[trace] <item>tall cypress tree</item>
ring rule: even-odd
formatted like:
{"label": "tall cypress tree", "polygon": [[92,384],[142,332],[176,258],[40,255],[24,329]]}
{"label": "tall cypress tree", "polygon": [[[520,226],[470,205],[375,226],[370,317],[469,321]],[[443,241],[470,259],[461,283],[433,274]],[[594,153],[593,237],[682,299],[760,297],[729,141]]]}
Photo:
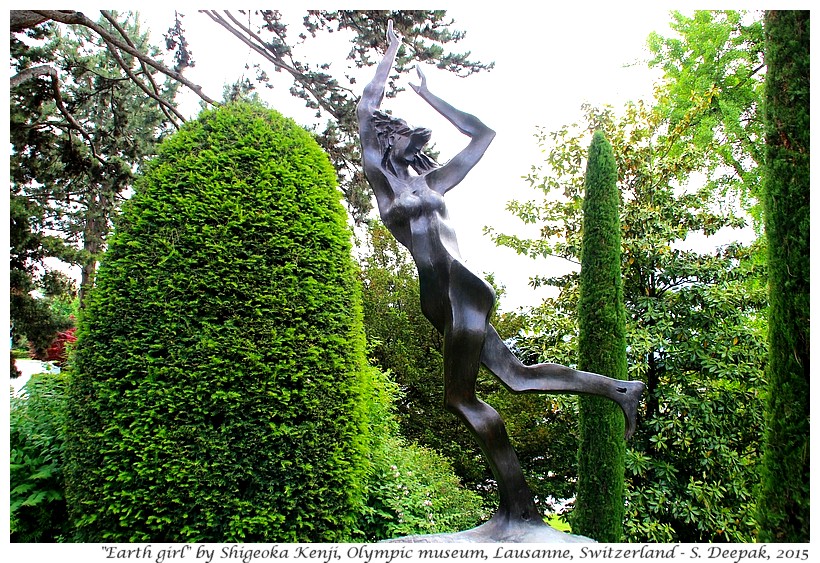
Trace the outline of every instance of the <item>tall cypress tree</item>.
{"label": "tall cypress tree", "polygon": [[758,509],[759,540],[770,542],[808,542],[809,538],[809,262],[810,123],[809,118],[809,11],[767,11],[765,18],[765,57],[768,68],[765,89],[766,154],[764,175],[765,187],[764,213],[769,256],[769,339],[768,390],[761,492]]}
{"label": "tall cypress tree", "polygon": [[[590,146],[586,171],[580,281],[578,365],[580,369],[624,380],[627,374],[625,330],[625,314],[620,265],[621,243],[616,165],[612,148],[602,132],[596,131]],[[580,441],[578,459],[578,487],[575,511],[573,517],[573,532],[605,542],[622,542],[624,507],[624,419],[621,410],[614,402],[598,397],[581,397],[579,401],[580,419]]]}

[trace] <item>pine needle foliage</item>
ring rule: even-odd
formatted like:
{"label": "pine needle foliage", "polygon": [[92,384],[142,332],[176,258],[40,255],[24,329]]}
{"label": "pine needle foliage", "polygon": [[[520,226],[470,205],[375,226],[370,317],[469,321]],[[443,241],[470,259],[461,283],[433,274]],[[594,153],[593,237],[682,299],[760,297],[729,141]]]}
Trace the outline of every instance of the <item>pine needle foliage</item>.
{"label": "pine needle foliage", "polygon": [[363,395],[367,374],[359,292],[350,251],[350,235],[331,164],[310,134],[276,112],[250,103],[236,103],[203,113],[162,144],[159,155],[136,184],[136,193],[124,206],[81,321],[70,386],[66,465],[67,501],[78,541],[91,542],[324,542],[346,540],[362,507],[366,416]]}
{"label": "pine needle foliage", "polygon": [[[578,368],[618,379],[626,379],[627,370],[625,330],[625,314],[621,273],[621,246],[618,177],[613,150],[602,131],[595,131],[589,150],[585,181],[585,195],[583,203],[583,230],[579,287],[578,321],[579,325]],[[575,509],[572,516],[573,532],[604,542],[623,542],[625,444],[624,440],[624,418],[621,410],[613,401],[599,397],[583,397],[579,398],[580,438],[578,461],[578,488]]]}
{"label": "pine needle foliage", "polygon": [[769,359],[767,371],[768,391],[761,492],[758,509],[759,540],[767,542],[808,542],[810,509],[809,445],[810,409],[809,377],[810,165],[810,116],[809,112],[810,38],[809,11],[767,11],[764,22],[766,62],[768,66],[765,89],[766,155],[764,173],[765,198],[764,203],[765,228],[768,241],[769,293]]}

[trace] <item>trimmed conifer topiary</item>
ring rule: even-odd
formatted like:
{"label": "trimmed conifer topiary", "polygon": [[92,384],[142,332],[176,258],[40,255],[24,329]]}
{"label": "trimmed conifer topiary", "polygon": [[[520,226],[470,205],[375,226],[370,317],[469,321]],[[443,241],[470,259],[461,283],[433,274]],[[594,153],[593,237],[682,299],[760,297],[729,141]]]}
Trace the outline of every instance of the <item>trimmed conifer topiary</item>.
{"label": "trimmed conifer topiary", "polygon": [[244,102],[208,111],[165,141],[123,209],[80,322],[70,382],[65,474],[68,504],[78,541],[132,542],[339,541],[349,537],[361,509],[366,417],[363,394],[367,377],[360,303],[345,214],[331,164],[309,133],[274,111]]}
{"label": "trimmed conifer topiary", "polygon": [[810,536],[810,246],[810,11],[771,10],[764,13],[765,59],[768,66],[765,87],[765,122],[766,133],[764,179],[765,230],[768,242],[769,306],[769,359],[766,374],[768,385],[765,417],[766,423],[757,514],[759,542],[808,543]]}
{"label": "trimmed conifer topiary", "polygon": [[[627,379],[625,320],[621,271],[621,243],[617,168],[612,148],[602,132],[596,131],[591,142],[586,170],[581,269],[580,273],[578,315],[579,327],[578,368],[618,379]],[[579,398],[580,434],[576,507],[573,513],[573,532],[604,542],[619,542],[623,540],[625,446],[623,437],[625,429],[623,413],[617,404],[601,397],[583,396]]]}

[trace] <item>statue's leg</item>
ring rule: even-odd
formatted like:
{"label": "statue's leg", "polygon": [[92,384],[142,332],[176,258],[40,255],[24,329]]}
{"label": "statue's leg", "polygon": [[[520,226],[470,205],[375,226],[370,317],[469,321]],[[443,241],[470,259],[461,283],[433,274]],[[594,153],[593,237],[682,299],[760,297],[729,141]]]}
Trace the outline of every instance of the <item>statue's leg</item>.
{"label": "statue's leg", "polygon": [[640,398],[646,386],[640,381],[623,381],[588,372],[576,370],[559,364],[545,363],[526,366],[513,354],[499,336],[496,330],[490,325],[487,330],[480,361],[506,386],[513,392],[534,392],[587,394],[606,397],[616,402],[623,409],[626,419],[626,438],[634,434]]}
{"label": "statue's leg", "polygon": [[445,407],[463,421],[477,440],[489,463],[498,484],[500,500],[499,510],[487,526],[500,529],[513,525],[540,523],[540,517],[535,506],[532,493],[525,481],[517,456],[511,444],[502,419],[496,410],[476,397],[476,379],[480,365],[481,349],[488,325],[488,317],[495,298],[490,287],[481,287],[485,283],[456,262],[451,271],[451,319],[445,327],[444,342]]}

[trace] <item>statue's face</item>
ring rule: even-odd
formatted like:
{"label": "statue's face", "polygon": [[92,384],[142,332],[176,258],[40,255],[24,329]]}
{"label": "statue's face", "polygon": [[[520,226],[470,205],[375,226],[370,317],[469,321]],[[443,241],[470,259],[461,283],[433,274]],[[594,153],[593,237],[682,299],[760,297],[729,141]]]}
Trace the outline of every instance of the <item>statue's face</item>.
{"label": "statue's face", "polygon": [[395,138],[393,144],[393,155],[404,164],[410,164],[426,145],[431,138],[432,132],[430,129],[422,128],[416,128],[407,135],[400,135]]}

